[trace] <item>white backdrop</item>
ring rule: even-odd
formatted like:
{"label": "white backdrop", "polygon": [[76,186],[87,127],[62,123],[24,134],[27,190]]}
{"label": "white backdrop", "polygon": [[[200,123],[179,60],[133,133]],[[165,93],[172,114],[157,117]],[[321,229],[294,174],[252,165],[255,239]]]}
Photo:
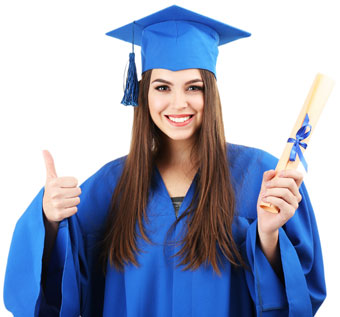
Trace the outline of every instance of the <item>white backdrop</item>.
{"label": "white backdrop", "polygon": [[[15,223],[44,184],[46,174],[41,150],[48,148],[54,157],[59,176],[76,176],[81,183],[107,162],[128,153],[132,120],[132,108],[119,105],[122,97],[123,75],[131,45],[105,36],[107,32],[173,4],[169,1],[115,1],[61,0],[57,1],[35,0],[14,0],[0,2],[0,132],[1,148],[0,165],[1,185],[0,260],[0,296],[2,289],[8,252]],[[287,0],[283,1],[263,0],[243,0],[211,1],[178,1],[177,4],[250,32],[252,36],[221,47],[217,68],[218,81],[223,107],[227,141],[262,148],[279,157],[306,96],[317,72],[321,72],[333,78],[337,83],[322,115],[306,153],[309,169],[305,179],[317,218],[323,250],[328,295],[317,316],[333,316],[338,310],[340,276],[338,272],[337,255],[340,240],[337,234],[340,221],[338,183],[340,176],[337,166],[340,84],[339,14],[336,0]],[[0,303],[0,316],[11,316]],[[140,70],[140,58],[136,66]]]}

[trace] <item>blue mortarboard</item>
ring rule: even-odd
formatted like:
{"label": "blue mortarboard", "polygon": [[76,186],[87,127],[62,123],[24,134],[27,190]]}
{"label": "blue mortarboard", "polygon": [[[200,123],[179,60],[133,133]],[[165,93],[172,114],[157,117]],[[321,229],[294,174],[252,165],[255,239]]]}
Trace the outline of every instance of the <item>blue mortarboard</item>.
{"label": "blue mortarboard", "polygon": [[[241,38],[250,36],[250,33],[241,30],[207,17],[174,5],[169,7],[107,33],[107,35],[141,46],[142,64],[142,72],[156,68],[161,68],[175,71],[184,69],[197,68],[209,70],[216,76],[216,62],[218,54],[218,46]],[[136,106],[138,101],[138,82],[134,60],[134,51],[130,55],[130,62],[124,96],[122,103],[126,105],[132,105]]]}

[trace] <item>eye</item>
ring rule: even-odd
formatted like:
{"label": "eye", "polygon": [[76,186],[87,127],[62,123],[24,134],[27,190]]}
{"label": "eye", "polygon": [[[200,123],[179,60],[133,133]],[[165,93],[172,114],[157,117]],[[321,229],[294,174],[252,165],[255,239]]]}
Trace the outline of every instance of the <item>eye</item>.
{"label": "eye", "polygon": [[165,85],[163,85],[155,87],[156,90],[161,91],[165,91],[169,90],[169,87]]}
{"label": "eye", "polygon": [[194,86],[189,86],[188,89],[190,91],[203,91],[204,89],[204,87],[202,86],[196,86],[192,85]]}

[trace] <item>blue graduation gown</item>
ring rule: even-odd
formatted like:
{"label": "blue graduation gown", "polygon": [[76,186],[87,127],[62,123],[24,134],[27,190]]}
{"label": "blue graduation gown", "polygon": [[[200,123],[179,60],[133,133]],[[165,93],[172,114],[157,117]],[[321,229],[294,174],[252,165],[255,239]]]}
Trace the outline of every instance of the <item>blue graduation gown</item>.
{"label": "blue graduation gown", "polygon": [[[227,144],[228,157],[237,201],[237,212],[233,224],[234,238],[248,263],[249,269],[235,268],[226,259],[223,264],[221,277],[217,275],[210,266],[202,266],[195,271],[182,271],[183,267],[177,267],[178,259],[170,256],[179,251],[179,247],[170,247],[164,240],[172,223],[176,220],[173,205],[159,172],[155,167],[147,210],[150,222],[145,224],[149,236],[153,244],[149,244],[140,238],[138,243],[143,252],[137,256],[140,267],[129,264],[122,273],[107,265],[106,277],[99,262],[100,252],[99,244],[103,233],[103,228],[113,192],[123,167],[125,158],[121,158],[108,163],[81,185],[82,192],[77,214],[61,222],[56,241],[49,263],[45,293],[41,290],[41,274],[45,232],[43,220],[42,202],[44,187],[37,195],[16,225],[9,254],[5,279],[4,298],[6,307],[16,316],[122,316],[169,317],[196,316],[313,316],[323,301],[326,293],[321,248],[314,213],[304,184],[299,188],[303,198],[296,213],[279,231],[279,244],[284,276],[284,285],[279,279],[259,247],[257,239],[257,214],[256,205],[264,171],[275,168],[277,159],[264,151],[239,145]],[[191,202],[196,184],[195,177],[186,195],[179,211],[180,216]],[[170,238],[183,234],[183,220]]]}

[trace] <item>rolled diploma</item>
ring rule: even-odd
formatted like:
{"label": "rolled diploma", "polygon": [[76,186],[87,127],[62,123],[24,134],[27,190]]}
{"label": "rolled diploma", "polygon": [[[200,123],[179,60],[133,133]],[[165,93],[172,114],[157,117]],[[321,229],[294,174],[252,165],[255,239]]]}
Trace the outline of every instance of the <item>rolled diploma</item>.
{"label": "rolled diploma", "polygon": [[[301,127],[305,118],[307,113],[309,117],[309,123],[311,124],[312,128],[310,135],[302,141],[307,144],[308,144],[312,134],[315,130],[315,127],[318,120],[330,94],[333,88],[335,82],[328,77],[322,74],[317,74],[304,104],[299,115],[292,131],[289,137],[296,139],[296,133]],[[283,170],[292,169],[297,169],[300,159],[297,154],[295,161],[290,161],[289,158],[292,148],[294,144],[287,142],[282,155],[277,165],[275,170],[278,172]],[[274,213],[278,213],[279,209],[275,206],[269,203],[261,202],[259,206],[270,212]],[[303,154],[304,148],[300,147]]]}

